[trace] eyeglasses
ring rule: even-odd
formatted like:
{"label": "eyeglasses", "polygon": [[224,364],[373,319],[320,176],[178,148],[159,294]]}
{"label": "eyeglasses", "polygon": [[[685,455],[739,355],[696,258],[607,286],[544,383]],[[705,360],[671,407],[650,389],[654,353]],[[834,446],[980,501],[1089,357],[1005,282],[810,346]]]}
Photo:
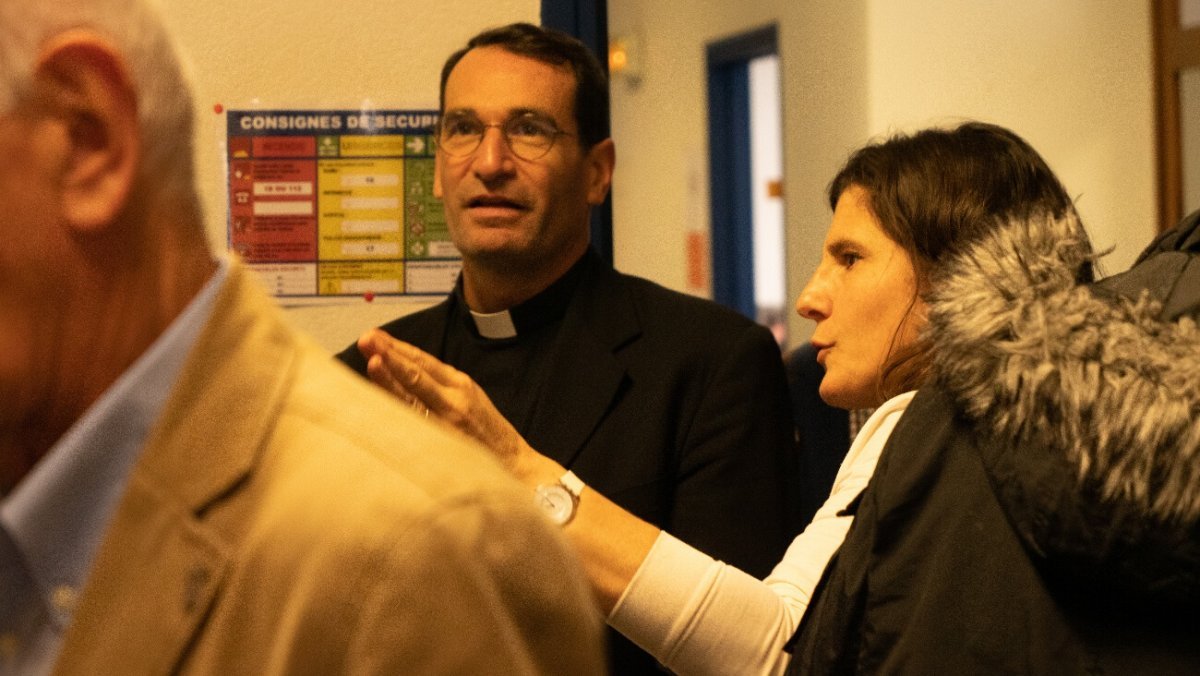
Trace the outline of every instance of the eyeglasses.
{"label": "eyeglasses", "polygon": [[538,160],[548,154],[558,136],[575,136],[559,129],[552,119],[533,113],[518,114],[501,123],[485,124],[473,115],[464,113],[452,113],[441,119],[438,130],[438,147],[449,156],[466,157],[478,149],[488,128],[497,127],[511,151],[519,158],[529,161]]}

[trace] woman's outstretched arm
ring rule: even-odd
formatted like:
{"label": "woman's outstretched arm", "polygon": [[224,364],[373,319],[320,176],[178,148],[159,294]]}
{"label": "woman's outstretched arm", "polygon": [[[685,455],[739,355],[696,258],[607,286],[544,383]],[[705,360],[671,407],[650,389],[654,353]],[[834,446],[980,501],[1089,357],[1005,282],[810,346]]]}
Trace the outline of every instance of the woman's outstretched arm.
{"label": "woman's outstretched arm", "polygon": [[[582,492],[574,519],[564,526],[564,533],[576,548],[600,606],[611,625],[679,674],[781,674],[791,656],[782,649],[799,623],[823,569],[844,538],[852,517],[838,515],[867,484],[884,442],[912,393],[885,403],[866,424],[850,450],[834,484],[833,494],[765,581],[709,557],[633,515],[588,487]],[[373,381],[402,400],[446,422],[483,443],[513,475],[530,487],[557,482],[566,469],[533,449],[491,403],[486,394],[470,377],[428,354],[377,329],[360,338],[359,347],[368,360],[368,372]]]}

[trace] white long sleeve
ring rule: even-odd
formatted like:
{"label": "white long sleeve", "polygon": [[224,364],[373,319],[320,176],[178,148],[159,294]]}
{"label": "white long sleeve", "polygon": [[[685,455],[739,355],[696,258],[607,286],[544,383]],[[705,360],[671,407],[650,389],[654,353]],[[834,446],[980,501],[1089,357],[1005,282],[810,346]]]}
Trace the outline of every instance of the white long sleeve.
{"label": "white long sleeve", "polygon": [[791,655],[782,649],[797,628],[816,585],[830,559],[845,537],[853,517],[837,515],[866,487],[889,435],[915,393],[909,392],[888,400],[869,418],[854,441],[835,478],[831,494],[807,528],[797,536],[771,574],[761,581],[735,568],[715,560],[663,532],[608,617],[608,623],[676,672],[691,676],[730,674],[782,674]]}

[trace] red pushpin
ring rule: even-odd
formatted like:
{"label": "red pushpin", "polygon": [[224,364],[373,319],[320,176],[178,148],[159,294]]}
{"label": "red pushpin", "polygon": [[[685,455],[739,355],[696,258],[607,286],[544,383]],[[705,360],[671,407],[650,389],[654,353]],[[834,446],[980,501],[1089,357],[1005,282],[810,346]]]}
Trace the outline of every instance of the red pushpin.
{"label": "red pushpin", "polygon": [[365,293],[364,294],[364,300],[369,303],[373,301],[374,297],[374,293],[369,291]]}
{"label": "red pushpin", "polygon": [[221,114],[224,112],[224,108],[222,104],[218,103],[213,106],[213,110],[215,114]]}

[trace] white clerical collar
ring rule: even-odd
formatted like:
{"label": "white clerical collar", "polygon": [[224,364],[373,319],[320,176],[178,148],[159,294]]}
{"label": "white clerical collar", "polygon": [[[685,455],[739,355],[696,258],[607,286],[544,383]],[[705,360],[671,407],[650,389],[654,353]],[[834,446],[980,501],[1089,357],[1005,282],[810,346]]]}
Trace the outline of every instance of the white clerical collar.
{"label": "white clerical collar", "polygon": [[510,312],[506,310],[493,313],[481,313],[469,310],[478,331],[482,337],[490,339],[501,339],[512,338],[518,334]]}

